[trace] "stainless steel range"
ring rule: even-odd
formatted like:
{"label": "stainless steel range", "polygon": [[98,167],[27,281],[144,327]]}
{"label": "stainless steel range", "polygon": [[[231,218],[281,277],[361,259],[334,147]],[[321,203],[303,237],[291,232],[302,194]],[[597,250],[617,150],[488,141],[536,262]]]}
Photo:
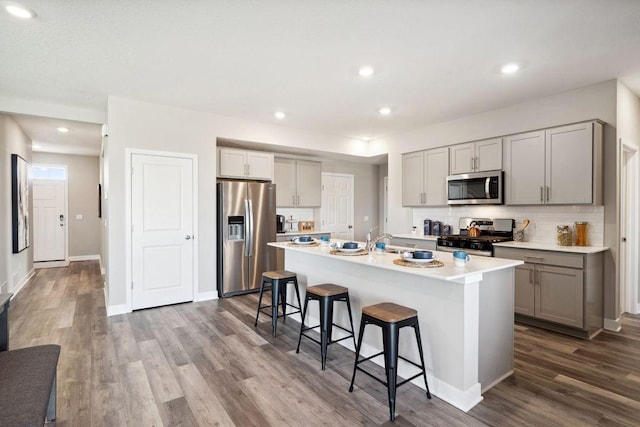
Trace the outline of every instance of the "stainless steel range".
{"label": "stainless steel range", "polygon": [[515,219],[498,219],[476,218],[459,218],[459,224],[460,234],[456,235],[444,236],[437,239],[437,244],[436,249],[439,251],[451,252],[462,249],[466,251],[470,254],[493,257],[494,252],[493,243],[513,240],[513,229],[515,225]]}

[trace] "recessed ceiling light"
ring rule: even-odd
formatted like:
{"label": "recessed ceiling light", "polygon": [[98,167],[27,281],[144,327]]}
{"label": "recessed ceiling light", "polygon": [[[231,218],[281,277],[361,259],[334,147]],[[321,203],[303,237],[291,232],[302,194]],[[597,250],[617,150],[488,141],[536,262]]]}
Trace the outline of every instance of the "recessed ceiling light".
{"label": "recessed ceiling light", "polygon": [[16,3],[10,3],[6,2],[5,5],[5,10],[12,15],[20,18],[27,19],[32,18],[36,16],[36,14],[34,10]]}
{"label": "recessed ceiling light", "polygon": [[374,74],[374,69],[370,66],[363,66],[359,68],[359,75],[363,77],[369,77]]}
{"label": "recessed ceiling light", "polygon": [[389,115],[391,113],[391,109],[388,107],[384,107],[382,108],[381,108],[377,111],[382,115]]}
{"label": "recessed ceiling light", "polygon": [[69,132],[69,129],[65,127],[58,127],[57,130],[62,133],[65,133]]}
{"label": "recessed ceiling light", "polygon": [[283,120],[286,116],[286,114],[285,113],[281,111],[278,111],[274,113],[275,118],[279,120]]}
{"label": "recessed ceiling light", "polygon": [[32,148],[37,149],[42,148],[40,145],[36,144],[32,144]]}
{"label": "recessed ceiling light", "polygon": [[504,74],[512,74],[516,72],[520,69],[520,65],[517,63],[509,63],[502,66],[501,71]]}
{"label": "recessed ceiling light", "polygon": [[362,137],[360,137],[361,140],[367,142],[371,140],[371,138],[366,136]]}

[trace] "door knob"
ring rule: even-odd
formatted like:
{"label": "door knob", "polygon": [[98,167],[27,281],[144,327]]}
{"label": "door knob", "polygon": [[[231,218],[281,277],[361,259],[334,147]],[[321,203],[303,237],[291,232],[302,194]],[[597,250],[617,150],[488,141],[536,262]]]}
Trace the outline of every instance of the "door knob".
{"label": "door knob", "polygon": [[187,240],[189,240],[193,237],[190,235],[186,235],[185,238]]}

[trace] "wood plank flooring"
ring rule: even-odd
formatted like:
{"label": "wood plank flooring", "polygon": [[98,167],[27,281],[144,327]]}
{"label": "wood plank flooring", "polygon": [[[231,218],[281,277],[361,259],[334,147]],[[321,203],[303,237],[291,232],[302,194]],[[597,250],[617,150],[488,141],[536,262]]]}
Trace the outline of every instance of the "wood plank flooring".
{"label": "wood plank flooring", "polygon": [[[37,270],[37,274],[12,301],[10,315],[10,348],[16,348],[53,342],[63,346],[58,371],[58,426],[317,426],[389,425],[385,387],[363,375],[358,375],[354,392],[347,392],[353,365],[353,354],[339,345],[330,346],[326,372],[321,371],[319,346],[304,339],[300,354],[295,353],[299,323],[292,321],[278,323],[278,338],[271,338],[270,318],[262,316],[257,328],[253,327],[257,295],[150,309],[106,318],[102,281],[97,261],[73,262],[69,267]],[[482,402],[465,414],[437,398],[428,401],[423,391],[409,383],[398,390],[396,426],[513,426],[640,425],[640,317],[627,316],[621,333],[602,332],[594,341],[584,341],[529,327],[515,325],[515,374],[487,392]]]}

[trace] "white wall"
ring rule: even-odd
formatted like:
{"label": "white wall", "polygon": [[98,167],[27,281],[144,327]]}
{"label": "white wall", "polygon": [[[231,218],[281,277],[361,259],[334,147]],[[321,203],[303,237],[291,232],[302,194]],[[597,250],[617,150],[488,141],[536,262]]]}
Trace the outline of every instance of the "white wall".
{"label": "white wall", "polygon": [[[18,254],[12,254],[12,224],[11,163],[11,154],[17,154],[31,164],[31,141],[12,118],[0,113],[0,291],[16,293],[33,274],[33,237],[32,233],[33,227],[32,214],[30,220],[31,246]],[[32,192],[30,188],[30,204],[32,207]]]}
{"label": "white wall", "polygon": [[198,154],[199,205],[198,218],[199,269],[198,273],[199,287],[195,295],[211,295],[216,289],[215,263],[216,249],[215,221],[216,143],[217,138],[222,138],[249,141],[258,141],[267,144],[314,149],[321,147],[326,151],[354,155],[367,155],[368,144],[362,141],[349,139],[243,120],[109,96],[107,112],[109,131],[108,144],[108,162],[104,165],[108,191],[106,205],[107,262],[108,266],[107,281],[108,285],[107,296],[111,312],[124,311],[129,303],[127,299],[125,243],[125,149],[129,148]]}

